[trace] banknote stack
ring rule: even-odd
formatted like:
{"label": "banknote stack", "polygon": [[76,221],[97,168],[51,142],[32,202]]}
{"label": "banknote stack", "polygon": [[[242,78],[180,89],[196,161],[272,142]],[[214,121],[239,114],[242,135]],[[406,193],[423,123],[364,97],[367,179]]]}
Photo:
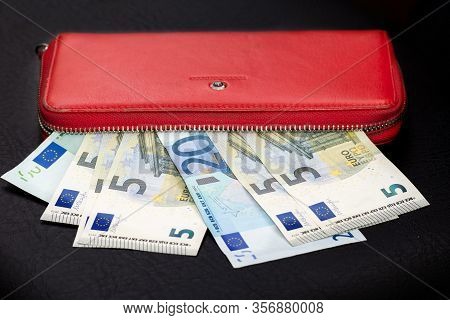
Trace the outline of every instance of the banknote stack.
{"label": "banknote stack", "polygon": [[190,132],[167,131],[163,132],[69,134],[54,132],[18,166],[4,174],[2,178],[48,203],[40,220],[78,226],[73,246],[87,248],[113,248],[196,256],[207,228],[231,264],[236,268],[366,240],[358,229],[398,218],[402,214],[429,204],[412,183],[381,153],[362,131],[315,132],[311,131],[256,132],[194,131]]}

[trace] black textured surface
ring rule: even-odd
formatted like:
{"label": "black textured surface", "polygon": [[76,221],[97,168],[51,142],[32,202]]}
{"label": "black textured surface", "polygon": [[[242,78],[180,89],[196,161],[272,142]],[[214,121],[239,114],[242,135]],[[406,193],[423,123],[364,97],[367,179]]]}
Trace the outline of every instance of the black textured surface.
{"label": "black textured surface", "polygon": [[[78,250],[7,298],[14,299],[135,298],[186,299],[229,298],[270,299],[275,298],[296,299],[317,298],[444,298],[428,286],[450,296],[448,271],[450,266],[449,233],[449,153],[448,52],[450,9],[448,5],[397,38],[393,43],[404,74],[408,95],[408,111],[404,128],[396,141],[381,149],[413,182],[431,203],[430,207],[403,216],[398,220],[362,230],[371,246],[417,277],[411,275],[363,244],[355,244],[236,270],[232,268],[208,233],[197,257],[186,257],[118,250],[92,249]],[[5,1],[53,34],[64,31],[115,31],[229,29],[355,29],[377,28],[386,29],[394,36],[445,1],[400,1],[392,5],[387,1],[270,1],[100,1]],[[36,43],[49,40],[51,35],[26,19],[0,1],[0,90],[1,94],[0,115],[0,172],[4,173],[25,158],[41,141],[36,112],[36,100],[39,65],[33,50]],[[0,297],[4,296],[61,259],[73,250],[72,245],[75,229],[71,227],[40,223],[39,218],[45,207],[43,203],[1,180],[0,185]]]}

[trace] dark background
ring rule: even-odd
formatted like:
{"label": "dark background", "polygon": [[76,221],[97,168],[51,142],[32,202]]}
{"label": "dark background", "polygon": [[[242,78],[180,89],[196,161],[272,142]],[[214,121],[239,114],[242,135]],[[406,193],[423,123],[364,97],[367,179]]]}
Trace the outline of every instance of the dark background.
{"label": "dark background", "polygon": [[[449,80],[450,3],[407,31],[400,33],[445,1],[438,1],[342,1],[171,1],[167,0],[155,1],[21,1],[5,0],[13,7],[53,34],[65,31],[105,31],[265,29],[361,29],[376,28],[388,30],[391,36],[401,33],[393,42],[404,75],[408,96],[408,108],[404,126],[398,139],[381,149],[413,182],[430,202],[431,206],[403,216],[395,221],[364,229],[368,244],[413,274],[404,271],[363,244],[355,244],[240,269],[233,269],[208,232],[197,258],[107,249],[81,249],[8,297],[12,299],[36,298],[45,299],[101,298],[112,299],[184,299],[233,298],[262,299],[383,298],[388,299],[411,298],[443,298],[450,295],[449,278],[450,257],[449,242],[449,109]],[[1,151],[0,174],[9,171],[40,144],[40,133],[37,122],[36,104],[39,64],[33,48],[37,43],[51,40],[51,35],[11,9],[0,0],[0,141]],[[68,226],[40,223],[39,218],[45,208],[45,204],[1,180],[0,189],[0,297],[4,296],[71,252],[76,229]],[[441,295],[429,287],[433,287],[446,296]]]}

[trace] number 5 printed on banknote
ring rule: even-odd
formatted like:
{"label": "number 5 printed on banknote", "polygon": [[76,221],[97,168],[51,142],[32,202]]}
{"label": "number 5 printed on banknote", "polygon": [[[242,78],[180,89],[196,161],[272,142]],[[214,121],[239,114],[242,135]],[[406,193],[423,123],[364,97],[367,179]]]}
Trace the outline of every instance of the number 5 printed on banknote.
{"label": "number 5 printed on banknote", "polygon": [[332,238],[328,238],[295,247],[291,246],[265,212],[239,182],[225,162],[206,132],[157,132],[160,138],[185,181],[194,200],[202,216],[218,245],[234,267],[237,268],[302,254],[309,252],[365,240],[364,236],[357,230]]}
{"label": "number 5 printed on banknote", "polygon": [[399,215],[429,205],[417,188],[376,148],[363,131],[321,132],[299,132],[287,131],[279,132],[241,133],[249,145],[253,147],[274,178],[296,199],[309,208],[309,212],[321,229],[329,235],[394,219]]}
{"label": "number 5 printed on banknote", "polygon": [[78,241],[84,244],[95,247],[121,248],[181,255],[196,255],[202,241],[206,228],[195,205],[192,201],[183,181],[164,148],[159,141],[155,133],[150,132],[135,134],[129,133],[124,134],[113,163],[99,195],[89,214],[90,218],[86,224],[84,232]]}

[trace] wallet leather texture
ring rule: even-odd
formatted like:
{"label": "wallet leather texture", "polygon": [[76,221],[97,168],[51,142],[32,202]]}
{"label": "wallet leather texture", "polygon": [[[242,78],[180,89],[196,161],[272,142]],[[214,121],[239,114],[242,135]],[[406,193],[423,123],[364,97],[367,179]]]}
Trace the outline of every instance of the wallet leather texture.
{"label": "wallet leather texture", "polygon": [[51,130],[75,132],[83,131],[224,129],[229,130],[317,130],[364,129],[375,143],[383,143],[392,140],[399,130],[405,105],[405,93],[400,70],[387,34],[378,30],[361,31],[300,31],[133,33],[109,34],[63,33],[53,40],[42,56],[39,104],[39,113],[43,126]]}

